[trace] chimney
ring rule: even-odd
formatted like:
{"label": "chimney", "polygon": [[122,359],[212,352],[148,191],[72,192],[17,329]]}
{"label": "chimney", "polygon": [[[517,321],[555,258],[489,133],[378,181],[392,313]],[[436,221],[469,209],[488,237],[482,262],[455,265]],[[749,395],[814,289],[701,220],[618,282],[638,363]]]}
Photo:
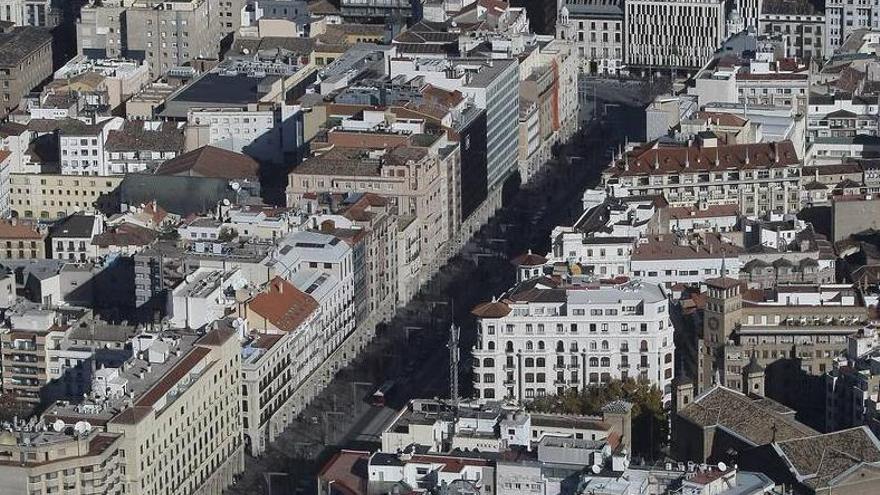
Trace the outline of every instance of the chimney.
{"label": "chimney", "polygon": [[283,294],[283,284],[281,281],[277,281],[274,285],[273,283],[275,289],[279,294]]}

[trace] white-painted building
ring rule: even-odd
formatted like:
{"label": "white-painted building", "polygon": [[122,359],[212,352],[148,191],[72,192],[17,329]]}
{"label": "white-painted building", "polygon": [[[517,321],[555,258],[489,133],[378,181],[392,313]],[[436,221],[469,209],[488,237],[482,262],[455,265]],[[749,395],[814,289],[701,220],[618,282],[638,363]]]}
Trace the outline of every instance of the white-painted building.
{"label": "white-painted building", "polygon": [[169,298],[169,304],[168,313],[171,317],[171,324],[176,328],[199,329],[225,315],[226,311],[235,305],[235,292],[245,286],[247,282],[242,272],[238,269],[227,271],[200,267],[174,288]]}
{"label": "white-painted building", "polygon": [[556,27],[557,37],[572,42],[576,47],[580,70],[588,74],[616,75],[623,69],[624,49],[624,2],[620,0],[565,0],[560,10]]}
{"label": "white-painted building", "polygon": [[302,127],[297,115],[300,111],[299,106],[283,105],[278,109],[261,110],[242,108],[210,108],[189,110],[187,118],[187,149],[190,150],[209,145],[235,152],[246,154],[257,159],[275,162],[283,161],[286,153],[293,153],[303,145]]}
{"label": "white-painted building", "polygon": [[110,131],[121,129],[125,121],[117,116],[101,123],[95,124],[85,124],[75,120],[67,120],[59,131],[59,140],[61,171],[62,175],[89,175],[106,176],[110,174],[105,146]]}
{"label": "white-painted building", "polygon": [[624,29],[625,63],[631,73],[636,67],[651,70],[663,70],[672,67],[688,69],[700,68],[707,63],[726,37],[725,1],[719,0],[630,0],[625,3],[625,22]]}
{"label": "white-painted building", "polygon": [[740,270],[739,254],[744,250],[720,234],[707,233],[698,235],[671,234],[655,236],[642,240],[633,252],[630,263],[632,276],[649,284],[660,284],[666,287],[671,287],[676,284],[698,284],[709,278],[720,277],[722,273],[737,278]]}
{"label": "white-painted building", "polygon": [[673,328],[669,319],[667,295],[660,286],[635,282],[622,285],[557,285],[549,279],[541,278],[521,283],[499,300],[478,305],[472,312],[478,319],[478,336],[473,352],[473,363],[475,398],[485,400],[509,398],[524,402],[548,394],[560,394],[569,389],[579,390],[615,379],[643,378],[657,385],[664,393],[664,400],[671,399],[674,358]]}

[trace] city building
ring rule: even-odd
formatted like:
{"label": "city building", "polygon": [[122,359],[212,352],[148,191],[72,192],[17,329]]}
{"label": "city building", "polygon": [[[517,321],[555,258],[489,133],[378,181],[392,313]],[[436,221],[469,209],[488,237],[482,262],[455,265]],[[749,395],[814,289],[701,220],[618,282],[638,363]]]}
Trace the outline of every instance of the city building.
{"label": "city building", "polygon": [[650,72],[669,68],[695,70],[707,63],[726,37],[726,26],[725,3],[719,0],[691,0],[681,1],[659,0],[630,0],[625,3],[624,43],[625,47],[624,61],[629,73],[639,69]]}
{"label": "city building", "polygon": [[247,282],[240,270],[234,269],[226,271],[203,267],[199,267],[193,272],[185,276],[182,282],[171,290],[169,304],[169,310],[170,322],[175,328],[200,329],[226,315],[229,309],[234,307],[236,300],[235,295],[237,291],[245,287]]}
{"label": "city building", "polygon": [[870,325],[863,328],[857,333],[847,337],[847,346],[845,355],[835,360],[833,369],[829,370],[823,377],[826,385],[825,396],[825,427],[827,431],[832,431],[864,425],[869,427],[876,435],[880,428],[880,410],[877,406],[878,402],[877,391],[880,386],[880,363],[877,356],[878,345],[876,328]]}
{"label": "city building", "polygon": [[825,3],[825,23],[824,30],[825,54],[826,58],[831,57],[834,52],[840,48],[851,35],[860,30],[868,30],[880,27],[880,12],[876,6],[867,3],[856,6],[842,0],[831,0]]}
{"label": "city building", "polygon": [[84,262],[91,259],[93,238],[104,231],[104,224],[103,217],[96,215],[74,214],[63,219],[52,225],[49,231],[48,242],[51,258],[59,260],[64,260]]}
{"label": "city building", "polygon": [[306,383],[323,363],[321,358],[328,355],[320,351],[322,330],[318,301],[281,278],[276,278],[261,292],[244,304],[239,316],[246,320],[247,331],[252,333],[242,348],[242,406],[245,449],[252,455],[261,456],[268,447],[314,397],[321,388]]}
{"label": "city building", "polygon": [[603,185],[614,189],[619,188],[633,195],[662,194],[671,206],[689,206],[705,200],[708,204],[738,204],[740,213],[746,216],[760,216],[772,212],[796,212],[800,210],[800,181],[801,163],[791,141],[753,144],[726,145],[719,143],[713,134],[688,146],[666,146],[656,142],[629,151],[612,162],[603,174]]}
{"label": "city building", "polygon": [[138,173],[154,169],[164,162],[183,154],[184,150],[184,134],[174,122],[141,121],[126,121],[121,128],[109,131],[104,146],[106,175],[122,175],[130,173]]}
{"label": "city building", "polygon": [[219,52],[219,42],[226,27],[221,28],[220,16],[221,10],[227,22],[239,22],[230,18],[237,16],[240,21],[240,12],[233,16],[231,6],[220,7],[220,3],[215,0],[195,0],[166,3],[149,0],[132,2],[119,0],[96,2],[83,6],[77,24],[77,52],[92,59],[123,58],[146,62],[153,78],[163,76],[170,70],[197,59],[216,59]]}
{"label": "city building", "polygon": [[824,32],[826,25],[825,14],[817,9],[815,5],[807,0],[763,0],[760,4],[762,8],[758,22],[758,33],[771,38],[780,38],[786,47],[785,56],[803,60],[815,59],[824,61],[826,48]]}
{"label": "city building", "polygon": [[742,388],[743,372],[751,361],[767,370],[769,380],[766,395],[796,408],[803,417],[824,421],[824,384],[818,379],[833,367],[834,360],[846,350],[847,336],[856,332],[868,320],[868,313],[861,294],[849,285],[779,285],[772,291],[742,290],[741,281],[726,277],[707,280],[708,291],[703,318],[702,338],[700,344],[698,391],[707,390],[713,382],[737,389]]}
{"label": "city building", "polygon": [[563,4],[556,27],[557,37],[572,42],[576,48],[581,71],[589,74],[614,75],[621,73],[624,69],[624,2],[619,0],[567,0]]}
{"label": "city building", "polygon": [[106,202],[108,196],[121,184],[122,176],[94,177],[85,177],[73,175],[29,173],[17,174],[13,173],[10,177],[10,205],[12,213],[19,218],[47,220],[63,218],[76,213],[92,214],[100,210],[100,205]]}
{"label": "city building", "polygon": [[45,258],[46,250],[45,243],[46,231],[34,224],[19,220],[14,217],[7,221],[0,222],[0,259],[6,260],[13,259],[40,259]]}
{"label": "city building", "polygon": [[77,432],[73,426],[61,421],[46,426],[43,431],[25,428],[12,431],[4,430],[0,435],[0,444],[3,448],[3,454],[0,458],[0,476],[3,480],[5,493],[17,495],[48,491],[61,488],[75,493],[90,494],[104,493],[114,495],[123,493],[122,486],[118,484],[123,479],[122,468],[123,460],[120,447],[121,435],[81,426]]}
{"label": "city building", "polygon": [[0,104],[0,117],[4,118],[14,109],[18,107],[21,98],[42,82],[50,77],[52,73],[52,37],[46,29],[31,26],[13,27],[8,24],[0,28],[0,84],[2,88]]}
{"label": "city building", "polygon": [[0,21],[10,22],[17,26],[28,26],[41,27],[50,29],[55,27],[58,23],[59,19],[59,9],[53,7],[50,1],[44,0],[3,0],[0,4]]}
{"label": "city building", "polygon": [[570,389],[580,390],[616,379],[638,378],[648,380],[663,390],[666,401],[670,398],[674,364],[674,346],[666,296],[659,286],[634,282],[615,286],[584,282],[557,283],[544,276],[517,284],[500,299],[478,305],[472,312],[478,319],[478,334],[473,363],[475,397],[482,400],[509,398],[524,401],[550,394],[561,394]]}

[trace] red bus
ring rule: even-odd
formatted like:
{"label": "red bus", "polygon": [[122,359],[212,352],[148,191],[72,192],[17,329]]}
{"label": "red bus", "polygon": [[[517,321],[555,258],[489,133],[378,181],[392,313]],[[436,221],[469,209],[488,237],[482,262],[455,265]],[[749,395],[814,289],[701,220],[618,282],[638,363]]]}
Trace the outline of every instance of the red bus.
{"label": "red bus", "polygon": [[388,395],[394,387],[395,383],[392,379],[385,382],[371,395],[370,400],[371,405],[378,407],[384,407],[386,403],[386,399]]}

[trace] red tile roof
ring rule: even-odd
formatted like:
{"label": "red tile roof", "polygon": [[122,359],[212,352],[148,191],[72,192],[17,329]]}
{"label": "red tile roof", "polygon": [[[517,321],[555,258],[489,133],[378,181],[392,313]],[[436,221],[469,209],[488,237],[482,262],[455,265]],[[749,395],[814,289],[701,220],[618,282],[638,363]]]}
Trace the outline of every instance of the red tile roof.
{"label": "red tile roof", "polygon": [[248,310],[260,315],[281,331],[292,332],[301,326],[314,311],[318,309],[318,303],[313,297],[301,291],[281,277],[275,277],[265,290],[248,303]]}
{"label": "red tile roof", "polygon": [[500,318],[505,316],[511,312],[511,308],[504,302],[500,301],[494,301],[490,302],[485,302],[477,305],[471,312],[476,317],[483,318]]}
{"label": "red tile roof", "polygon": [[792,143],[787,140],[776,143],[738,144],[713,147],[657,147],[645,149],[639,148],[628,153],[626,157],[611,165],[606,173],[611,173],[615,176],[628,176],[678,174],[687,171],[696,172],[787,167],[797,165],[799,161]]}
{"label": "red tile roof", "polygon": [[168,175],[197,177],[220,178],[232,180],[257,178],[259,174],[259,164],[253,159],[246,155],[211,146],[205,146],[166,161],[156,169],[155,174],[160,175]]}
{"label": "red tile roof", "polygon": [[0,221],[0,239],[26,239],[41,240],[44,236],[35,229],[33,225],[15,220],[10,221]]}

